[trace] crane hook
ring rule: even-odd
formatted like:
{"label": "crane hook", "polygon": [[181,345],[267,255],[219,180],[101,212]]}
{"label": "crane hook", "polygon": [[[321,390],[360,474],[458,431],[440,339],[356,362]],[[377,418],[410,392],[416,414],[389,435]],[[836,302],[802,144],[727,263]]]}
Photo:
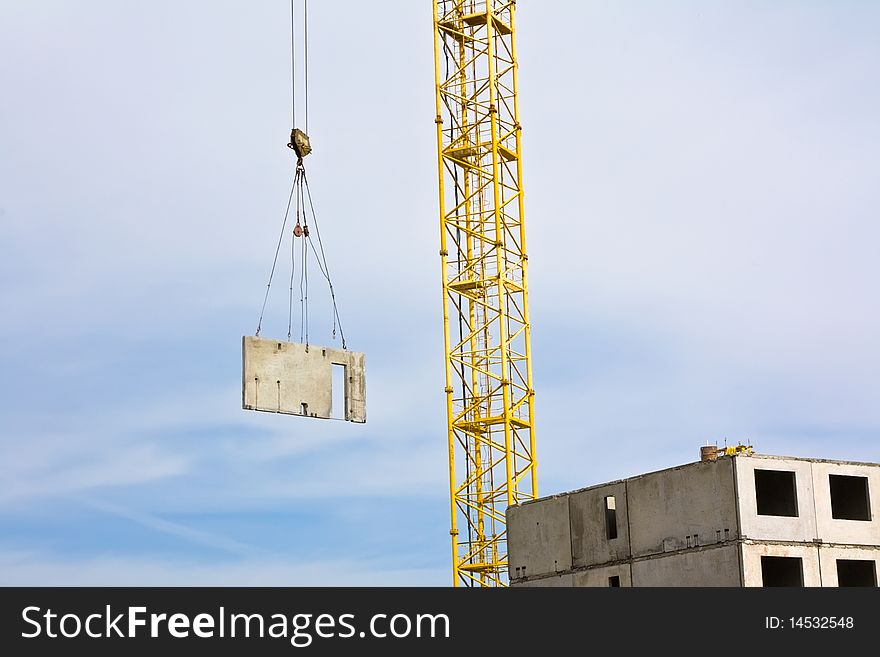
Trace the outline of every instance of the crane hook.
{"label": "crane hook", "polygon": [[306,133],[295,127],[291,132],[290,137],[290,141],[287,146],[295,152],[299,160],[298,164],[301,163],[302,159],[312,151],[309,138]]}

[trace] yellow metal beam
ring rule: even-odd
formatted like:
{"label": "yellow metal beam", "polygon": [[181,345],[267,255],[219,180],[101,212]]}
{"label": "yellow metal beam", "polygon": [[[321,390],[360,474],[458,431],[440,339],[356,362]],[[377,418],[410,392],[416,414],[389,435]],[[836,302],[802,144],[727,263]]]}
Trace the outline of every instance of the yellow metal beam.
{"label": "yellow metal beam", "polygon": [[433,0],[437,140],[447,419],[453,575],[454,586],[504,586],[507,582],[506,506],[537,497],[532,373],[525,240],[514,8],[513,0]]}

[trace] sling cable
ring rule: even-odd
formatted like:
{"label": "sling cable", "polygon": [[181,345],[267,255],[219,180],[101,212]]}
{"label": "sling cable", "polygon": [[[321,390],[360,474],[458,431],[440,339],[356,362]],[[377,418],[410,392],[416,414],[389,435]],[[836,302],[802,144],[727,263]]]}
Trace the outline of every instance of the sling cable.
{"label": "sling cable", "polygon": [[[295,289],[299,291],[299,342],[309,346],[309,259],[313,260],[321,275],[327,281],[332,307],[332,336],[335,340],[338,329],[343,351],[347,348],[326,257],[303,159],[312,152],[308,131],[309,127],[309,73],[308,0],[303,0],[302,53],[304,59],[302,81],[298,77],[297,63],[298,45],[295,0],[291,0],[291,72],[292,128],[287,146],[294,151],[297,158],[294,176],[271,269],[255,335],[259,338],[271,288],[289,222],[294,222],[290,235],[290,269],[288,303],[288,343],[294,338],[294,305]],[[297,101],[298,89],[303,97],[304,120],[303,129],[297,128]]]}

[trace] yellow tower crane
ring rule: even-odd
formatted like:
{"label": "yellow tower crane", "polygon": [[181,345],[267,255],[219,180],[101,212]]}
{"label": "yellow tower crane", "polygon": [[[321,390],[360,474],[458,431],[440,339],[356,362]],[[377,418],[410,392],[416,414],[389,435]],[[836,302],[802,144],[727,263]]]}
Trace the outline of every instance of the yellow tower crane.
{"label": "yellow tower crane", "polygon": [[513,0],[434,0],[434,39],[444,333],[453,577],[454,586],[505,586],[507,581],[506,507],[537,497],[532,373],[522,177],[521,138],[517,92],[518,78]]}

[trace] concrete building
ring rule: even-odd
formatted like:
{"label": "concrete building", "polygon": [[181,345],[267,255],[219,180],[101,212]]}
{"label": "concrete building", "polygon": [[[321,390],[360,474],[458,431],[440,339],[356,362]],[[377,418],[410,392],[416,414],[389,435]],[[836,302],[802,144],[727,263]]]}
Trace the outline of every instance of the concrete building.
{"label": "concrete building", "polygon": [[507,509],[510,585],[514,586],[758,586],[876,586],[880,546],[880,464],[743,454],[737,453],[535,500]]}

